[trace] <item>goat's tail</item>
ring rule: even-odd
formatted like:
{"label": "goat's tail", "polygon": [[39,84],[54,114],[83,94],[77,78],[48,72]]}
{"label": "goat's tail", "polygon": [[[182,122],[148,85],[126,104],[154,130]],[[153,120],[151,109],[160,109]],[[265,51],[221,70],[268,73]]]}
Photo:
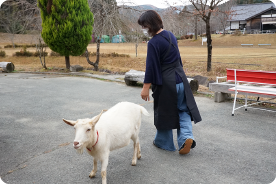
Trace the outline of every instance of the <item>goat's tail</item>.
{"label": "goat's tail", "polygon": [[140,106],[141,112],[143,114],[146,116],[150,116],[150,115],[146,109],[144,107]]}

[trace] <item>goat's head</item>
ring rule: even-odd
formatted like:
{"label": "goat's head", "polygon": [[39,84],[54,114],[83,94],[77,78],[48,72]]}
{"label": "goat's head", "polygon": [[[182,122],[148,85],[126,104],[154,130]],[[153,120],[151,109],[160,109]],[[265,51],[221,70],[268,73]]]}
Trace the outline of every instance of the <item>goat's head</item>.
{"label": "goat's head", "polygon": [[75,130],[75,137],[73,145],[75,149],[76,149],[78,153],[82,153],[84,148],[85,148],[90,144],[93,142],[95,142],[94,138],[96,133],[95,128],[96,123],[98,122],[104,110],[99,114],[91,119],[79,119],[76,121],[62,119],[67,124],[71,126],[74,126]]}

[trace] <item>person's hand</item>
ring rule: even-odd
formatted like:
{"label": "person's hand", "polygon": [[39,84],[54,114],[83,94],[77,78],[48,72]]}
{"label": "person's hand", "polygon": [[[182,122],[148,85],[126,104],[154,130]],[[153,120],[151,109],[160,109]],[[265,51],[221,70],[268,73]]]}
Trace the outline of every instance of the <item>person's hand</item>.
{"label": "person's hand", "polygon": [[148,101],[150,100],[149,93],[149,89],[151,84],[149,83],[145,83],[143,86],[143,88],[141,92],[141,97],[143,100]]}

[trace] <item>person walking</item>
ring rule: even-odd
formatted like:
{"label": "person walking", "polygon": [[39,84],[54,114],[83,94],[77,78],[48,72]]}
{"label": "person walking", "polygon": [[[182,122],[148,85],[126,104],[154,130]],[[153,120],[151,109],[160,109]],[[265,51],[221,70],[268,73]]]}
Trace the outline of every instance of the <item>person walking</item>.
{"label": "person walking", "polygon": [[151,86],[154,100],[154,124],[157,130],[153,144],[157,147],[165,150],[172,151],[176,150],[173,140],[173,129],[177,129],[177,141],[179,154],[186,154],[190,152],[190,149],[196,146],[192,130],[192,121],[196,123],[202,120],[193,95],[186,76],[184,72],[176,38],[171,32],[163,29],[163,23],[159,14],[153,10],[148,10],[141,15],[138,20],[138,24],[142,26],[142,28],[147,30],[148,34],[152,37],[148,44],[145,75],[143,87],[141,93],[141,98],[146,101],[150,101],[149,90]]}

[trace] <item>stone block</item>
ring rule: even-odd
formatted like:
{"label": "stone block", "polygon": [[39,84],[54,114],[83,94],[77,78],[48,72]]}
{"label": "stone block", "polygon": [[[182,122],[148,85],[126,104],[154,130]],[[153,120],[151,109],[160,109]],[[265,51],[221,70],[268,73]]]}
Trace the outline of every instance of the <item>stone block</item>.
{"label": "stone block", "polygon": [[[126,85],[130,86],[135,85],[136,85],[137,82],[141,82],[142,84],[144,82],[145,72],[141,71],[133,70],[131,70],[125,73],[125,78],[124,78]],[[197,91],[199,87],[199,85],[198,81],[193,78],[187,78],[193,93]]]}
{"label": "stone block", "polygon": [[0,71],[3,72],[9,73],[14,71],[15,68],[13,63],[11,62],[0,62]]}
{"label": "stone block", "polygon": [[135,85],[138,81],[139,82],[143,83],[144,82],[145,72],[141,71],[133,70],[131,70],[125,73],[125,78],[124,78],[126,85],[131,86],[131,85]]}
{"label": "stone block", "polygon": [[190,84],[191,89],[193,93],[197,92],[198,88],[199,88],[199,84],[197,80],[191,80],[189,84]]}
{"label": "stone block", "polygon": [[214,101],[220,103],[220,102],[224,102],[226,100],[231,98],[231,94],[230,93],[216,92],[215,91],[214,100]]}
{"label": "stone block", "polygon": [[71,73],[72,72],[76,72],[84,70],[83,69],[83,67],[79,65],[71,65],[70,68]]}
{"label": "stone block", "polygon": [[208,87],[208,84],[209,82],[207,77],[199,76],[201,75],[197,75],[192,78],[196,80],[197,80],[199,84],[199,85],[203,85]]}

